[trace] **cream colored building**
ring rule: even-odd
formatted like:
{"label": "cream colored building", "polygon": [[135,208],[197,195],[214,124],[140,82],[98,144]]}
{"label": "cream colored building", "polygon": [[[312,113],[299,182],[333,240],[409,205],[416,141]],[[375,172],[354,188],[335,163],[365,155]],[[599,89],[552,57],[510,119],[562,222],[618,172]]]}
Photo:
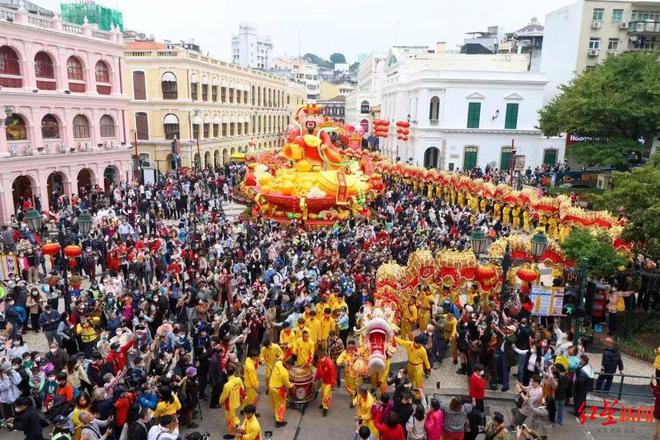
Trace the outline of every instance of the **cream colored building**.
{"label": "cream colored building", "polygon": [[125,92],[131,98],[127,117],[131,142],[137,142],[141,163],[148,161],[163,172],[175,167],[219,166],[229,161],[232,153],[243,152],[249,149],[282,146],[284,133],[296,108],[303,103],[305,90],[283,78],[210,58],[182,47],[150,41],[127,42],[123,72]]}
{"label": "cream colored building", "polygon": [[543,42],[541,70],[549,79],[544,98],[546,102],[556,95],[559,85],[567,83],[580,73],[594,67],[608,56],[630,51],[660,51],[660,1],[581,0],[546,14]]}
{"label": "cream colored building", "polygon": [[320,100],[330,100],[338,96],[346,96],[355,90],[355,86],[352,84],[347,82],[336,84],[330,82],[322,81],[320,84]]}

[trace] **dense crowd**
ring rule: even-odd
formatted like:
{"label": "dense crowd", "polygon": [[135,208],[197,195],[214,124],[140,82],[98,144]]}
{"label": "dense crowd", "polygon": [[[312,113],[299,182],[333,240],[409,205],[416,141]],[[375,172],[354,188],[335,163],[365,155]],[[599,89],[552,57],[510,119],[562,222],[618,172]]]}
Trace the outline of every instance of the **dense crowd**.
{"label": "dense crowd", "polygon": [[[223,169],[169,173],[155,185],[120,185],[108,192],[91,189],[77,196],[55,195],[40,231],[30,231],[22,209],[0,234],[5,251],[16,253],[20,268],[0,285],[0,400],[3,425],[24,431],[28,440],[42,439],[42,428],[53,424],[52,439],[97,439],[165,440],[178,438],[180,426],[194,429],[204,401],[211,408],[224,407],[228,438],[262,439],[257,413],[262,390],[268,394],[278,427],[286,425],[287,392],[294,368],[313,367],[322,392],[321,409],[324,417],[331,408],[332,393],[342,382],[356,409],[356,439],[473,439],[484,425],[489,439],[544,437],[551,425],[564,423],[565,403],[572,401],[577,412],[594,386],[609,389],[613,373],[624,368],[613,340],[609,340],[600,376],[592,370],[583,344],[555,320],[531,316],[532,304],[523,291],[512,294],[521,311],[510,317],[496,299],[469,287],[463,291],[419,289],[416,304],[403,313],[414,333],[397,340],[408,353],[408,366],[381,378],[361,377],[354,367],[358,349],[353,329],[358,325],[363,304],[372,303],[377,267],[391,260],[404,264],[416,249],[469,249],[472,229],[484,228],[492,238],[510,234],[512,226],[495,214],[492,204],[479,211],[417,196],[408,184],[387,180],[387,191],[373,202],[371,219],[352,219],[328,229],[307,231],[296,220],[285,226],[258,218],[227,219],[222,209],[245,172],[244,166],[231,164]],[[425,398],[423,376],[444,362],[454,362],[469,384],[469,399],[452,398],[449,402]],[[514,386],[519,393],[509,427],[498,412],[487,425],[483,419],[485,388],[498,389],[506,391]],[[81,243],[82,254],[73,268],[65,258],[42,256],[38,246],[54,231],[65,241]],[[80,238],[76,218],[84,208],[95,216],[90,234]],[[28,346],[23,337],[29,331],[42,332],[49,348],[45,353]],[[629,292],[613,289],[614,304]],[[69,269],[67,288],[59,275]],[[256,372],[265,365],[265,384]]]}

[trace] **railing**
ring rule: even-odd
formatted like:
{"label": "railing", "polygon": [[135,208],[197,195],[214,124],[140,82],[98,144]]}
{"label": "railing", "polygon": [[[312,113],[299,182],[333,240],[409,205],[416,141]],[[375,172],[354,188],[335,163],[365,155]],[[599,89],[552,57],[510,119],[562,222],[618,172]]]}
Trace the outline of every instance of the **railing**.
{"label": "railing", "polygon": [[99,30],[93,30],[92,32],[92,36],[96,38],[108,40],[110,40],[113,38],[112,37],[111,33],[105,31]]}
{"label": "railing", "polygon": [[38,17],[30,16],[29,15],[28,20],[29,23],[38,27],[47,28],[47,29],[54,28],[55,26],[53,21],[49,19],[40,18]]}
{"label": "railing", "polygon": [[75,34],[82,35],[83,33],[83,28],[82,26],[68,23],[63,23],[62,26],[63,31]]}
{"label": "railing", "polygon": [[178,56],[178,52],[176,51],[158,51],[157,54],[157,56],[165,56],[176,57]]}
{"label": "railing", "polygon": [[628,25],[628,33],[660,33],[660,21],[631,21]]}
{"label": "railing", "polygon": [[[616,373],[605,373],[601,372],[594,375],[594,380],[597,380],[598,376],[612,376],[613,381],[612,386],[609,391],[599,390],[594,389],[591,393],[601,397],[615,396],[619,401],[624,396],[653,399],[653,395],[650,384],[651,380],[649,376],[645,376]],[[629,390],[624,390],[624,385],[639,387],[645,386],[646,392],[636,392]],[[631,379],[625,384],[626,379]]]}
{"label": "railing", "polygon": [[125,52],[125,56],[130,57],[142,57],[151,56],[152,52],[150,51],[127,51],[129,52]]}
{"label": "railing", "polygon": [[4,9],[0,9],[0,19],[2,19],[8,21],[15,21],[16,19],[16,14],[14,11],[6,9],[2,8]]}

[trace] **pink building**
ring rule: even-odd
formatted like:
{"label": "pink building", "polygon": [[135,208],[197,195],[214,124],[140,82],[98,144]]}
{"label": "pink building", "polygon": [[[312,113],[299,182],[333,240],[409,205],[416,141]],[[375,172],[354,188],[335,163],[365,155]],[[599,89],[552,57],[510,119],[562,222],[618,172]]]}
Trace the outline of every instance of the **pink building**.
{"label": "pink building", "polygon": [[0,157],[0,223],[6,222],[24,200],[38,198],[43,210],[48,209],[52,193],[82,194],[91,184],[108,188],[122,180],[127,180],[131,171],[131,154],[125,119],[128,100],[121,87],[121,68],[123,49],[122,35],[118,30],[106,32],[87,24],[80,26],[62,22],[60,17],[46,18],[28,13],[25,9],[15,10],[0,8],[0,123]]}

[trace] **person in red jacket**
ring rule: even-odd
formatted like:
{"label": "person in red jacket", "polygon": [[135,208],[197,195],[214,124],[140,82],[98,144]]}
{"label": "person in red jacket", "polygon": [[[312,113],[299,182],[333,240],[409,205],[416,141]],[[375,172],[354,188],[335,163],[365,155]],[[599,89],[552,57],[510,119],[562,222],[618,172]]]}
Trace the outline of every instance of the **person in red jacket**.
{"label": "person in red jacket", "polygon": [[474,364],[474,372],[469,380],[469,396],[472,400],[473,406],[474,404],[478,411],[484,412],[485,381],[483,377],[484,373],[484,366],[480,364]]}
{"label": "person in red jacket", "polygon": [[135,338],[133,334],[130,339],[125,345],[121,346],[116,342],[111,344],[111,351],[106,357],[106,363],[112,366],[112,371],[115,376],[122,370],[127,367],[127,352],[131,349],[135,342]]}
{"label": "person in red jacket", "polygon": [[322,403],[320,407],[324,417],[326,416],[332,400],[332,395],[336,382],[337,377],[335,364],[323,348],[319,348],[318,353],[319,358],[316,372],[313,380],[321,380],[322,384],[321,388],[322,394]]}
{"label": "person in red jacket", "polygon": [[405,437],[403,427],[400,422],[399,416],[393,411],[386,415],[385,423],[382,423],[381,419],[382,417],[380,411],[375,414],[373,422],[379,433],[379,440],[405,440]]}
{"label": "person in red jacket", "polygon": [[113,405],[115,409],[115,423],[117,428],[117,432],[121,432],[122,427],[126,423],[130,408],[137,397],[136,393],[131,393],[122,387],[118,387],[114,393],[116,397]]}

